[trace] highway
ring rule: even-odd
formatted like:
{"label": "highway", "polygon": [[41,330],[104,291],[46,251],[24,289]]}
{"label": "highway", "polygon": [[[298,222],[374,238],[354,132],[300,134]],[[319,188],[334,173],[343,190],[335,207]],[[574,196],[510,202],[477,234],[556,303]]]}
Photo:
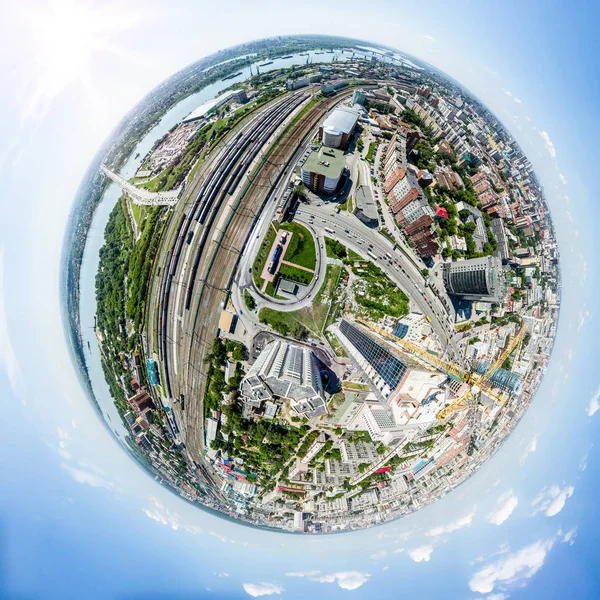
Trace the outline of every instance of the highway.
{"label": "highway", "polygon": [[446,309],[433,291],[424,284],[423,276],[414,264],[399,250],[394,250],[394,244],[375,229],[370,229],[353,215],[343,211],[336,215],[332,203],[321,206],[311,205],[300,205],[294,218],[300,223],[308,225],[309,217],[314,214],[313,228],[322,235],[326,226],[334,231],[336,235],[328,234],[367,259],[369,251],[377,257],[376,263],[390,278],[393,282],[409,296],[413,308],[430,317],[432,327],[447,351],[446,358],[462,365],[463,359],[458,347],[452,337],[454,328],[448,317]]}

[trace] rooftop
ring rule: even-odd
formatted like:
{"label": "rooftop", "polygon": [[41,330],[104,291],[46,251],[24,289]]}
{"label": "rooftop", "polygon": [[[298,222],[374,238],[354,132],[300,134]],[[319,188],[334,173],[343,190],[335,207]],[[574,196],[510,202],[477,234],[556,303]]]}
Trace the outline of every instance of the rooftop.
{"label": "rooftop", "polygon": [[354,127],[360,115],[359,111],[353,108],[347,107],[337,107],[325,120],[323,123],[323,129],[337,130],[343,133],[350,133]]}
{"label": "rooftop", "polygon": [[323,146],[324,147],[318,147],[309,154],[302,169],[329,177],[339,177],[344,167],[345,162],[343,150],[331,148]]}
{"label": "rooftop", "polygon": [[361,185],[356,188],[355,198],[357,210],[361,211],[368,219],[378,220],[378,216],[377,207],[374,200],[370,186]]}

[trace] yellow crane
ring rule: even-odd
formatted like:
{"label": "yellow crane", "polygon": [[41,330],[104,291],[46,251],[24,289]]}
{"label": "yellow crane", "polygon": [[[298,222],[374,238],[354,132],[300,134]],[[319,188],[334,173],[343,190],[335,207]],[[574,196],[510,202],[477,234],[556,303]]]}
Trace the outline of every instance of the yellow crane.
{"label": "yellow crane", "polygon": [[470,406],[474,397],[474,388],[479,391],[484,391],[486,395],[491,397],[502,403],[505,399],[502,393],[498,394],[493,391],[490,385],[486,385],[489,381],[520,342],[524,335],[527,329],[526,325],[522,325],[520,329],[507,345],[498,358],[491,364],[483,375],[479,375],[475,373],[471,373],[471,387],[464,395],[442,409],[436,416],[439,421],[443,421],[452,413],[463,408]]}
{"label": "yellow crane", "polygon": [[433,367],[470,385],[470,389],[460,397],[440,411],[437,415],[437,420],[444,421],[451,413],[469,406],[473,400],[474,394],[473,387],[483,391],[489,396],[500,402],[505,400],[503,393],[497,394],[488,383],[492,377],[510,355],[522,339],[527,329],[525,323],[506,346],[498,358],[491,364],[483,375],[470,371],[466,371],[454,363],[444,360],[412,343],[405,340],[366,320],[359,318],[357,321],[380,335],[391,340],[407,351],[428,367]]}

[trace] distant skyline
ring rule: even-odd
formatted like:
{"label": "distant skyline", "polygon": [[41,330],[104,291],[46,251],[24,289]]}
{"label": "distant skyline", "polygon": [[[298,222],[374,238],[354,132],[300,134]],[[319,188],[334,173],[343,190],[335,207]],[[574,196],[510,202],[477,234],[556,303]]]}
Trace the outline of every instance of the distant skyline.
{"label": "distant skyline", "polygon": [[[599,58],[595,30],[597,7],[530,2],[495,5],[433,2],[426,8],[392,2],[321,4],[309,1],[293,9],[274,2],[241,3],[236,0],[224,6],[217,19],[227,27],[211,26],[212,5],[205,3],[108,3],[94,19],[85,12],[86,3],[71,3],[62,14],[83,11],[80,20],[47,18],[47,3],[28,2],[10,9],[0,25],[0,69],[2,73],[0,165],[3,187],[0,226],[0,389],[4,410],[0,530],[3,541],[0,595],[9,598],[155,598],[342,597],[370,598],[394,592],[397,597],[526,598],[599,597],[596,503],[598,476],[597,434],[600,381],[595,363],[599,348],[596,310],[598,261],[593,174],[598,171],[595,142],[600,126]],[[254,38],[313,30],[374,40],[419,56],[454,77],[493,110],[521,144],[545,187],[562,251],[563,299],[557,341],[550,367],[527,415],[497,455],[475,476],[440,502],[400,521],[363,532],[311,539],[256,531],[203,513],[167,492],[138,467],[104,429],[80,387],[63,336],[58,293],[60,258],[64,229],[77,187],[92,157],[122,116],[151,88],[183,66],[217,49]],[[69,36],[84,22],[94,27],[78,31],[75,42],[54,46],[53,35]],[[60,70],[65,59],[77,58],[69,69]],[[52,69],[40,56],[53,57]]]}

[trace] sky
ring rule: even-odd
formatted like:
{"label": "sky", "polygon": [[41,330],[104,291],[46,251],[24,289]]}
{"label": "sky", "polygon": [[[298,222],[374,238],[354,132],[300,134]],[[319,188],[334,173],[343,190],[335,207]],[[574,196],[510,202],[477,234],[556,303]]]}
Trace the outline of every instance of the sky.
{"label": "sky", "polygon": [[[598,296],[598,244],[595,225],[598,160],[600,55],[596,30],[600,9],[589,3],[528,2],[474,3],[465,1],[416,3],[400,2],[229,2],[222,7],[208,2],[26,2],[3,5],[0,28],[0,395],[4,425],[0,439],[0,597],[23,600],[42,598],[337,598],[410,597],[502,600],[508,598],[600,598],[597,499],[599,477],[597,435],[600,417],[599,326],[595,300]],[[563,302],[554,354],[531,408],[499,452],[474,477],[437,503],[402,520],[366,531],[322,537],[293,536],[254,530],[205,513],[168,492],[142,471],[107,431],[82,390],[67,350],[60,313],[59,272],[64,229],[77,187],[94,154],[123,115],[153,87],[185,65],[220,48],[261,37],[290,33],[322,33],[348,35],[387,44],[427,61],[454,77],[488,106],[520,142],[543,183],[556,227],[563,273]]]}

